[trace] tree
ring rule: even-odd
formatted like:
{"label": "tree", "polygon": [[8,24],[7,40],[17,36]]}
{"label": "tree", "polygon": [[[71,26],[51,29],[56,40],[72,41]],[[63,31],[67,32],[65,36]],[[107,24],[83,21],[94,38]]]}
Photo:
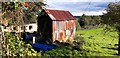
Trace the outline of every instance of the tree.
{"label": "tree", "polygon": [[40,12],[40,11],[43,7],[41,6],[45,6],[47,5],[41,2],[25,2],[24,5],[23,9],[24,15],[23,20],[24,18],[24,22],[27,24],[30,23],[33,23],[37,21],[37,19],[36,21],[37,17],[36,14],[37,16]]}
{"label": "tree", "polygon": [[78,20],[79,23],[82,28],[86,27],[85,26],[85,14],[83,14]]}
{"label": "tree", "polygon": [[92,20],[93,18],[92,25],[99,25],[100,23],[100,16],[91,16]]}
{"label": "tree", "polygon": [[[39,5],[39,2],[34,3],[33,2],[33,6],[32,6],[27,10],[25,11],[30,11],[27,13],[27,12],[24,12],[23,6],[24,8],[24,3],[20,2],[2,2],[2,19],[0,19],[2,21],[2,25],[3,24],[7,26],[10,25],[19,26],[24,24],[24,19],[23,18],[25,14],[33,13],[29,15],[29,16],[33,16],[32,14],[33,14],[37,15],[34,13],[39,13],[33,10],[36,10],[36,8],[33,8],[37,6],[35,5],[38,5],[37,7],[42,7],[41,6],[42,3],[41,1],[40,3],[41,3],[39,6],[38,3]],[[25,44],[22,40],[22,38],[18,35],[17,34],[5,33],[6,34],[2,34],[4,35],[2,39],[3,54],[3,55],[10,56],[27,56],[25,55],[32,56],[30,55],[36,56],[37,52],[36,54],[36,50],[35,52],[30,45],[31,44]],[[27,15],[26,19],[28,17]],[[38,8],[37,9],[40,10]]]}
{"label": "tree", "polygon": [[35,16],[39,14],[41,9],[43,8],[41,7],[47,5],[42,2],[2,2],[2,19],[0,19],[2,22],[2,24],[6,25],[4,26],[13,25],[17,25],[15,26],[23,25],[25,21],[25,23],[37,22],[36,21],[37,17]]}
{"label": "tree", "polygon": [[[24,24],[23,17],[24,14],[22,9],[23,5],[23,3],[21,2],[2,2],[2,17],[1,21],[2,19],[2,24],[4,24],[6,26],[11,26],[11,25],[16,27],[20,26]],[[16,30],[18,30],[17,27]]]}
{"label": "tree", "polygon": [[101,22],[101,23],[105,24],[108,28],[108,30],[112,30],[110,29],[117,31],[118,33],[118,39],[119,37],[118,42],[118,55],[120,55],[120,2],[116,2],[114,3],[110,3],[107,8],[107,10],[106,8],[107,13],[103,15],[101,19],[102,19]]}

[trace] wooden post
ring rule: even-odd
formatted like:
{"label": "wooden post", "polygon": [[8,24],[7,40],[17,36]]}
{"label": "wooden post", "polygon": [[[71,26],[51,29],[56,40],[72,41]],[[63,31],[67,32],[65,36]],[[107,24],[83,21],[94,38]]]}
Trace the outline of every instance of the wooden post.
{"label": "wooden post", "polygon": [[33,45],[35,42],[35,37],[33,37]]}

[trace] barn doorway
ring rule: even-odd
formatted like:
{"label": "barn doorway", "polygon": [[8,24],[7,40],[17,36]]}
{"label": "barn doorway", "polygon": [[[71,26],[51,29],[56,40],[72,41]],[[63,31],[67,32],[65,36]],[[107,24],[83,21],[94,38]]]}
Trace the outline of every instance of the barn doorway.
{"label": "barn doorway", "polygon": [[47,15],[40,15],[42,16],[38,16],[38,32],[41,36],[42,43],[43,42],[45,41],[52,42],[52,19]]}

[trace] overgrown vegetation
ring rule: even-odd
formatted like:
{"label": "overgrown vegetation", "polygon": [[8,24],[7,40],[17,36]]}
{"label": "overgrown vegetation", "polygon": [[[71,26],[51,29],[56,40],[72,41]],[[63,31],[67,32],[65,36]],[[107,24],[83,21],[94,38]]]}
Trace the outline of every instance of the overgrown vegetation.
{"label": "overgrown vegetation", "polygon": [[2,55],[5,56],[41,56],[41,53],[37,53],[33,48],[32,50],[32,46],[29,44],[25,43],[21,37],[17,34],[13,34],[6,32],[5,33],[3,37],[2,44],[2,49],[3,47],[2,51]]}

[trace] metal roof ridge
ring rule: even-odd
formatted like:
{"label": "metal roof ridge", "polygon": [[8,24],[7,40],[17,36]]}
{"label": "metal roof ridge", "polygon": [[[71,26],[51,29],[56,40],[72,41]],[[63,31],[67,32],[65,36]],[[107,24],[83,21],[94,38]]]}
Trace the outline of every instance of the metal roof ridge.
{"label": "metal roof ridge", "polygon": [[43,10],[49,10],[53,11],[51,10],[56,11],[65,11],[70,12],[68,10],[64,10],[52,9],[47,9],[49,8]]}
{"label": "metal roof ridge", "polygon": [[68,11],[64,10],[58,10],[54,9],[56,10],[52,9],[43,9],[49,16],[49,17],[53,19],[51,20],[76,20],[72,14]]}

